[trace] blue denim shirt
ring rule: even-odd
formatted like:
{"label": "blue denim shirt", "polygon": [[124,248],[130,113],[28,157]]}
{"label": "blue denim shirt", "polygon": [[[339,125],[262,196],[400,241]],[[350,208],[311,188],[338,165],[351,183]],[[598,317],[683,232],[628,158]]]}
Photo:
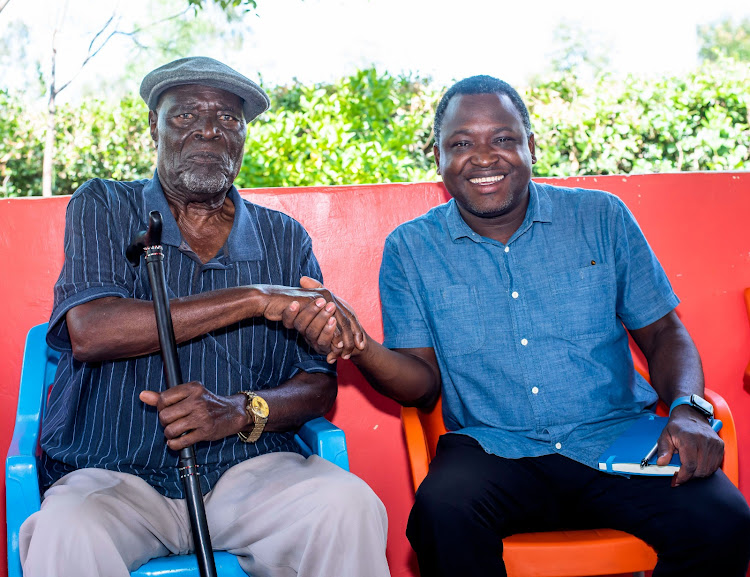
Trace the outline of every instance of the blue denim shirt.
{"label": "blue denim shirt", "polygon": [[530,203],[523,223],[506,244],[478,235],[462,219],[454,199],[397,228],[386,240],[380,278],[385,340],[387,348],[434,347],[441,373],[444,417],[447,429],[473,437],[490,453],[509,458],[559,453],[596,469],[598,457],[627,426],[658,399],[656,393],[634,369],[626,329],[639,329],[663,317],[680,303],[630,211],[616,196],[603,192],[530,183]]}

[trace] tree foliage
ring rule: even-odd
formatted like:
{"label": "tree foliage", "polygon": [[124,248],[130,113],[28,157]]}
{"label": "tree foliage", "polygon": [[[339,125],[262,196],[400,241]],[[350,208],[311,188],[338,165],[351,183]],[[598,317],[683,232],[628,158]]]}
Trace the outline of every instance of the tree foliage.
{"label": "tree foliage", "polygon": [[[747,110],[750,105],[750,64],[722,59],[683,76],[651,79],[633,76],[622,79],[601,76],[593,83],[579,81],[573,73],[556,72],[534,82],[525,92],[537,144],[536,176],[562,176],[710,170],[747,170],[750,166],[750,129]],[[440,91],[425,79],[381,73],[371,67],[329,84],[268,87],[272,108],[249,126],[244,162],[236,184],[243,187],[322,185],[435,180],[431,124]],[[148,131],[146,105],[131,95],[115,106],[91,99],[78,106],[60,105],[60,124],[56,144],[54,193],[69,194],[87,179],[98,176],[119,179],[143,178],[152,175],[155,157]],[[0,196],[40,195],[44,118],[17,95],[0,92]]]}
{"label": "tree foliage", "polygon": [[431,161],[424,152],[430,149],[432,111],[437,94],[424,80],[380,74],[371,67],[331,85],[304,86],[296,84],[271,91],[272,106],[270,112],[250,126],[245,158],[238,180],[242,186],[294,186],[320,184],[347,184],[421,180],[435,176]]}
{"label": "tree foliage", "polygon": [[750,128],[748,124],[748,106],[750,102],[750,65],[731,60],[723,60],[680,77],[652,79],[630,76],[623,80],[602,77],[593,85],[577,84],[573,76],[559,75],[528,90],[527,99],[539,148],[535,173],[540,176],[570,176],[574,175],[716,170],[740,170],[750,168]]}
{"label": "tree foliage", "polygon": [[[99,100],[86,101],[79,108],[66,103],[58,108],[58,128],[56,132],[53,194],[70,194],[85,181],[96,176],[127,180],[151,176],[154,164],[153,146],[147,128],[147,107],[141,100],[130,97],[121,101],[118,108]],[[20,98],[0,93],[0,196],[36,196],[42,194],[42,155],[44,146],[45,120],[43,112],[35,113],[23,104]]]}
{"label": "tree foliage", "polygon": [[699,57],[704,60],[715,61],[724,58],[733,58],[741,61],[750,62],[750,18],[745,18],[737,23],[729,18],[712,23],[698,26],[698,35],[700,43]]}
{"label": "tree foliage", "polygon": [[257,8],[257,4],[256,0],[187,0],[188,6],[192,7],[196,13],[212,4],[216,6],[225,13],[228,20],[232,20],[241,17],[244,12],[248,12]]}

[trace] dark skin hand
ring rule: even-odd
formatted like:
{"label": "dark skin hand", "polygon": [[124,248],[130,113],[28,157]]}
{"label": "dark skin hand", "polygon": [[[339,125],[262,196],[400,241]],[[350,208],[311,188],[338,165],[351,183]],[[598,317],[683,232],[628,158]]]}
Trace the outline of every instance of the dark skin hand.
{"label": "dark skin hand", "polygon": [[[198,382],[188,382],[159,393],[154,391],[142,391],[139,397],[144,403],[157,408],[168,446],[176,451],[201,441],[219,440],[241,431],[249,432],[254,426],[245,409],[246,398],[243,393],[226,397],[216,395],[208,391]],[[326,374],[300,372],[279,387],[262,391],[261,395],[269,405],[270,415],[264,431],[285,431],[297,429],[309,420],[327,413],[335,400],[337,388],[335,377]],[[299,389],[305,389],[304,400],[299,393]]]}
{"label": "dark skin hand", "polygon": [[[332,314],[328,308],[321,309],[295,302],[283,312],[282,321],[286,327],[296,329],[318,353],[327,355],[328,362],[333,363],[338,358],[350,358],[376,390],[404,405],[427,408],[433,405],[439,396],[441,385],[440,374],[434,349],[430,348],[396,349],[387,349],[369,337],[346,302],[334,296],[337,310],[346,310],[353,332],[363,334],[362,340],[357,340],[357,346],[350,351],[338,346],[330,321]],[[300,283],[302,287],[311,290],[322,290],[322,285],[317,281],[308,277],[302,277]]]}
{"label": "dark skin hand", "polygon": [[[651,384],[668,407],[676,398],[693,394],[704,395],[703,373],[699,356],[692,340],[674,310],[645,328],[629,331],[648,361]],[[657,465],[667,465],[676,451],[680,454],[681,468],[672,482],[675,487],[695,477],[708,477],[721,466],[724,454],[724,444],[702,414],[687,405],[676,407],[657,443]]]}

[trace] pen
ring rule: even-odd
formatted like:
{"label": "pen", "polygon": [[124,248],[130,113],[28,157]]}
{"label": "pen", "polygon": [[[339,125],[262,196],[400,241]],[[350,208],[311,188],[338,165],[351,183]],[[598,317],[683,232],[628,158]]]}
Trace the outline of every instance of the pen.
{"label": "pen", "polygon": [[[649,462],[651,458],[653,458],[657,451],[658,445],[659,444],[655,444],[649,451],[646,455],[642,460],[640,464],[640,468],[644,468],[649,466]],[[721,420],[716,419],[712,419],[711,425],[715,432],[717,432],[722,428],[723,424]]]}

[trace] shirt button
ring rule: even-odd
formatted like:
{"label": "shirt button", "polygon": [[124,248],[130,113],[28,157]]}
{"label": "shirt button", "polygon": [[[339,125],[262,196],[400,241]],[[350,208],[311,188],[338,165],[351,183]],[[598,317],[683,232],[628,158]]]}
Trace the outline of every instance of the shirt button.
{"label": "shirt button", "polygon": [[504,249],[504,252],[508,253],[510,249],[508,249],[510,248],[506,246]]}
{"label": "shirt button", "polygon": [[539,390],[539,388],[535,386],[531,389],[531,390],[534,395],[538,394]]}
{"label": "shirt button", "polygon": [[511,298],[517,299],[519,297],[519,293],[517,291],[513,291],[511,296],[513,297]]}
{"label": "shirt button", "polygon": [[529,341],[525,338],[523,338],[522,340],[521,338],[521,343],[523,346],[527,346],[528,342]]}
{"label": "shirt button", "polygon": [[559,442],[555,444],[555,448],[559,450],[560,450],[562,446]]}

